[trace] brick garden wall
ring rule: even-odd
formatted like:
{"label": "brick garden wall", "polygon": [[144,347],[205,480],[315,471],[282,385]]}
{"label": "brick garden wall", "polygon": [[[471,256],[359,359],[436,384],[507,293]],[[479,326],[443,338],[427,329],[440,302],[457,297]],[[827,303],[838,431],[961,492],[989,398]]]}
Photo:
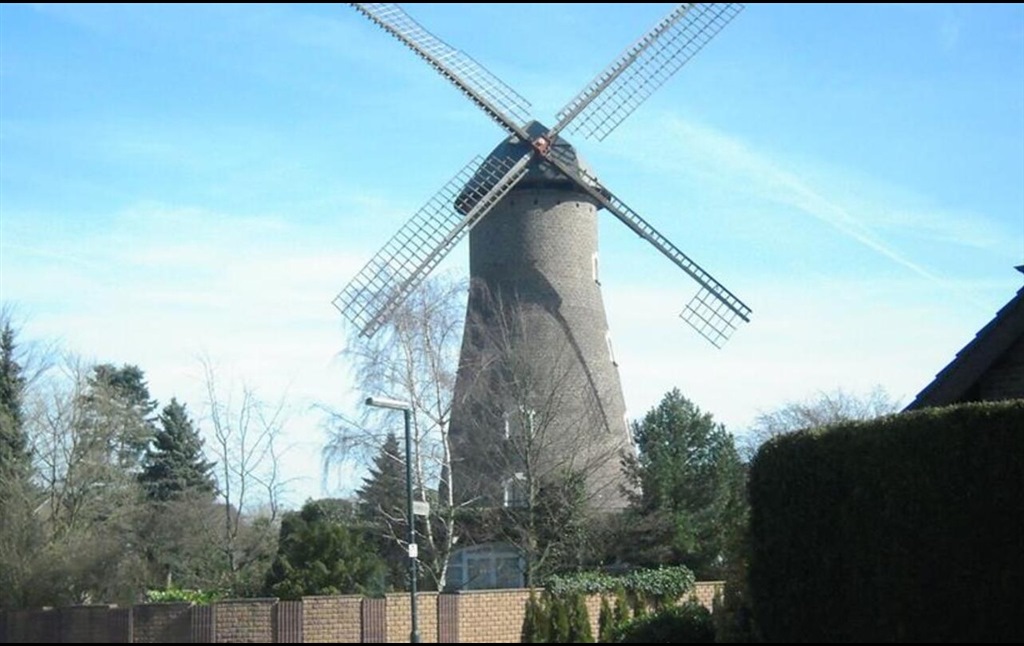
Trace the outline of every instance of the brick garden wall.
{"label": "brick garden wall", "polygon": [[215,635],[215,643],[270,643],[275,641],[272,629],[272,611],[277,599],[248,599],[224,601],[213,604],[216,630]]}
{"label": "brick garden wall", "polygon": [[725,585],[724,581],[711,581],[709,582],[698,582],[695,587],[691,595],[691,598],[710,610],[713,610],[713,606],[714,598],[720,594],[724,594]]}
{"label": "brick garden wall", "polygon": [[192,605],[187,603],[163,603],[136,606],[132,608],[133,616],[133,642],[138,643],[166,643],[173,642],[182,643],[191,641],[192,629]]}
{"label": "brick garden wall", "polygon": [[[381,600],[352,596],[316,596],[297,601],[280,601],[276,599],[254,599],[221,601],[206,607],[179,603],[144,604],[128,608],[102,605],[0,612],[0,643],[246,643],[297,642],[341,643],[378,642],[401,643],[409,641],[411,624],[409,594],[392,594]],[[417,598],[417,624],[421,643],[518,643],[528,594],[527,589],[462,592],[457,594],[420,593]],[[715,594],[724,588],[721,582],[699,582],[692,597],[710,608]],[[596,636],[600,597],[591,597],[587,602],[593,632]]]}
{"label": "brick garden wall", "polygon": [[457,595],[459,639],[460,643],[503,643],[518,642],[525,612],[525,604],[529,595],[528,591],[523,589],[467,592]]}
{"label": "brick garden wall", "polygon": [[305,597],[302,602],[303,615],[302,622],[304,641],[318,643],[360,643],[362,639],[362,596],[317,596],[315,597]]}
{"label": "brick garden wall", "polygon": [[[386,633],[387,643],[408,643],[410,639],[411,628],[410,595],[406,593],[388,594],[386,598],[387,608]],[[438,643],[438,616],[437,611],[439,594],[435,593],[422,593],[417,596],[417,625],[420,643]]]}

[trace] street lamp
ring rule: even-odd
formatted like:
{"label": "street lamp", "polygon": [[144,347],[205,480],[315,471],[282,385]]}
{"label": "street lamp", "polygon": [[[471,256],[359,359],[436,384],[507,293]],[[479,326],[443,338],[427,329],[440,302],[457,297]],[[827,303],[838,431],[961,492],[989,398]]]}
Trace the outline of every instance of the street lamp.
{"label": "street lamp", "polygon": [[411,624],[410,643],[419,643],[416,600],[417,588],[417,569],[418,549],[415,540],[415,525],[414,520],[411,447],[411,422],[412,404],[405,402],[391,399],[375,397],[368,397],[364,403],[369,406],[398,410],[402,410],[404,414],[405,456],[408,539],[411,616]]}

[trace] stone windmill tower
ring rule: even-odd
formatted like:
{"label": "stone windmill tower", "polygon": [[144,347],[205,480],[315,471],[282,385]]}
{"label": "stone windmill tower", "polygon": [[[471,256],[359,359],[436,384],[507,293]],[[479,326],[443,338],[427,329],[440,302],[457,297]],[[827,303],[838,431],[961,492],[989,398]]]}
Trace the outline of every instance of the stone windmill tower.
{"label": "stone windmill tower", "polygon": [[610,191],[599,180],[561,135],[564,130],[601,140],[735,16],[742,7],[731,4],[681,4],[604,70],[559,112],[550,128],[528,118],[528,103],[466,55],[433,36],[395,4],[355,4],[355,8],[415,52],[451,82],[506,131],[507,136],[488,157],[473,159],[396,233],[333,301],[362,335],[372,335],[468,232],[471,286],[450,430],[458,500],[513,505],[553,476],[582,473],[587,504],[596,509],[613,509],[624,505],[620,456],[631,447],[620,380],[612,349],[598,275],[597,213],[604,208],[695,280],[701,288],[679,315],[717,347],[725,342],[740,321],[749,321],[750,309]]}

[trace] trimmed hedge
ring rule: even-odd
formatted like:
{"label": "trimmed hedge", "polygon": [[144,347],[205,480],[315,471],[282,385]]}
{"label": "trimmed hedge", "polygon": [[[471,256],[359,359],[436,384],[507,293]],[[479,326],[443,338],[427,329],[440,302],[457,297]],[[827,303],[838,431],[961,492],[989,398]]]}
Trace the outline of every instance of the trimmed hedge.
{"label": "trimmed hedge", "polygon": [[634,607],[645,610],[649,607],[656,609],[673,604],[694,588],[695,578],[693,572],[683,565],[637,569],[621,575],[613,575],[596,571],[577,572],[565,575],[551,575],[544,580],[544,589],[557,596],[573,594],[594,595],[616,594],[620,590],[625,593]]}
{"label": "trimmed hedge", "polygon": [[754,616],[765,639],[784,642],[891,641],[1024,641],[1024,432],[1024,400],[1008,402],[970,404],[905,413],[867,422],[850,423],[779,437],[763,446],[752,462],[750,474],[751,530],[750,590]]}
{"label": "trimmed hedge", "polygon": [[715,643],[715,631],[711,613],[705,607],[694,601],[689,601],[680,606],[669,607],[652,614],[634,618],[613,630],[610,643]]}

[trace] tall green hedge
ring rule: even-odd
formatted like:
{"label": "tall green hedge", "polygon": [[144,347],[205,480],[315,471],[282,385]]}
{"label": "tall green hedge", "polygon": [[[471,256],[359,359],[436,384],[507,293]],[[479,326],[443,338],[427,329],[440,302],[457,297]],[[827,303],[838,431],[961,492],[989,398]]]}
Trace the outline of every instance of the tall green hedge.
{"label": "tall green hedge", "polygon": [[770,641],[1024,641],[1024,400],[1011,402],[971,404],[899,414],[868,422],[844,424],[780,437],[763,446],[752,462],[750,475],[751,533],[750,591],[755,616],[764,637]]}

